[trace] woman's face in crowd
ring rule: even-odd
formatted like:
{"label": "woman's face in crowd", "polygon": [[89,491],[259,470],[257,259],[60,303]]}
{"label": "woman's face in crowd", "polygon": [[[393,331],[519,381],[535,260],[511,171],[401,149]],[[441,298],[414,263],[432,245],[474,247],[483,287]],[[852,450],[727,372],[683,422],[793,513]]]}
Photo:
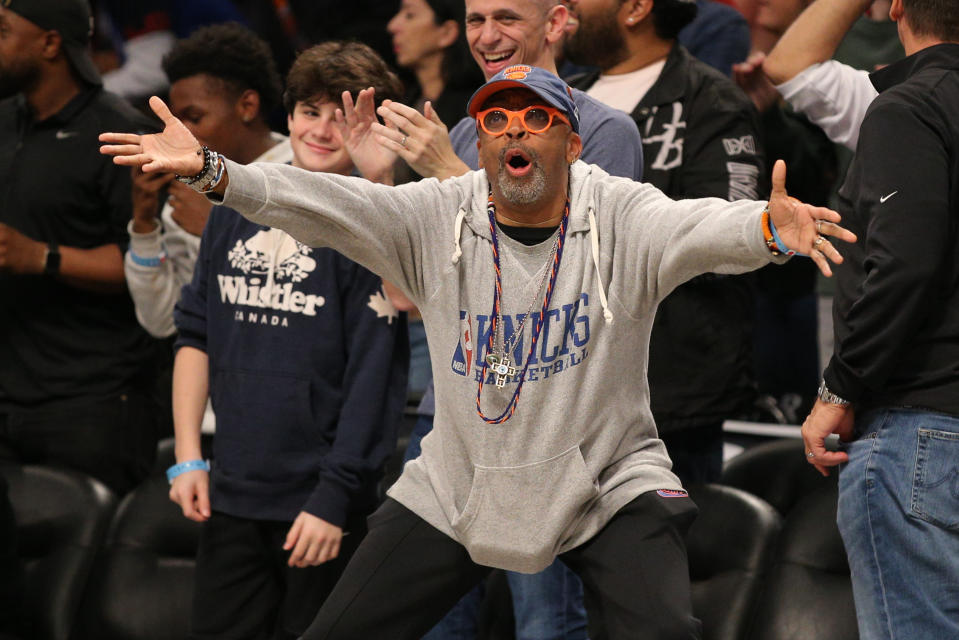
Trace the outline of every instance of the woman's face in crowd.
{"label": "woman's face in crowd", "polygon": [[388,22],[387,29],[392,36],[393,47],[399,66],[406,68],[414,68],[425,59],[439,53],[454,42],[459,28],[454,21],[450,20],[440,25],[436,25],[434,12],[425,0],[402,0],[399,12]]}
{"label": "woman's face in crowd", "polygon": [[297,102],[292,115],[288,116],[288,125],[290,132],[290,141],[294,155],[294,166],[311,171],[332,173],[348,175],[353,169],[353,162],[344,146],[342,136],[334,124],[334,114],[338,105],[321,98],[316,98],[310,100]]}
{"label": "woman's face in crowd", "polygon": [[223,81],[206,74],[199,74],[178,80],[171,85],[169,94],[171,110],[201,143],[218,152],[233,158],[238,157],[237,146],[243,143],[244,137],[238,134],[242,129],[244,123],[237,109],[237,102],[232,98],[233,92],[229,90]]}

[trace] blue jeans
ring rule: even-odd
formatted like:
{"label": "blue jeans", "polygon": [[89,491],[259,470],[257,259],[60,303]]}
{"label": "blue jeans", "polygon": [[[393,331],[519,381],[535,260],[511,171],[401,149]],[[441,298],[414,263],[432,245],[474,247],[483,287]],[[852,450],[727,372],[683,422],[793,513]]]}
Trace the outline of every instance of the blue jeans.
{"label": "blue jeans", "polygon": [[[587,622],[581,579],[557,559],[552,565],[540,573],[531,575],[507,572],[507,579],[511,592],[514,611],[516,640],[587,640]],[[476,640],[478,633],[479,610],[484,595],[481,584],[464,596],[434,628],[424,636],[422,640]],[[418,457],[421,452],[420,440],[432,429],[432,417],[420,415],[414,426],[403,462]]]}
{"label": "blue jeans", "polygon": [[959,638],[959,418],[918,410],[889,409],[871,411],[857,419],[857,439],[845,445],[849,460],[840,471],[838,522],[849,560],[861,640],[898,640]]}

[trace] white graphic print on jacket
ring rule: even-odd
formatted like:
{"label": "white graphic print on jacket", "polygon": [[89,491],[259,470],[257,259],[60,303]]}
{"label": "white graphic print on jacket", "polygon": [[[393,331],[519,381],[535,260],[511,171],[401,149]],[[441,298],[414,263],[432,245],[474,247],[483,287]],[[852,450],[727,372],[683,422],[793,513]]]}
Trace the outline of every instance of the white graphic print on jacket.
{"label": "white graphic print on jacket", "polygon": [[[307,294],[294,286],[304,281],[316,270],[317,264],[312,256],[310,248],[279,229],[261,230],[245,241],[238,240],[228,254],[229,265],[244,275],[217,275],[222,302],[238,306],[316,316],[317,310],[325,304],[323,296]],[[236,320],[278,326],[287,326],[287,319],[282,316],[240,309],[236,310]],[[384,317],[390,325],[398,313],[381,290],[370,296],[369,307],[380,317]]]}

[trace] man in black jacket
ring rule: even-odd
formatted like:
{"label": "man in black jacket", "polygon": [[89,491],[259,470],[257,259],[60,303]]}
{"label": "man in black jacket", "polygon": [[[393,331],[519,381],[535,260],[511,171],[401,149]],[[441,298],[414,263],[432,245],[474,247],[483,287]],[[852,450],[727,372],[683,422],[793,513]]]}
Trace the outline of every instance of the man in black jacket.
{"label": "man in black jacket", "polygon": [[[808,460],[825,475],[828,467],[842,463],[838,520],[851,567],[861,637],[866,640],[877,638],[959,638],[959,403],[959,258],[956,253],[959,206],[959,131],[955,117],[959,96],[959,4],[937,0],[894,0],[891,11],[908,57],[871,75],[878,92],[861,125],[857,152],[840,193],[840,212],[860,240],[841,250],[846,263],[836,271],[835,352],[825,372],[817,403],[802,429]],[[825,451],[824,437],[837,432],[846,443],[840,452]]]}
{"label": "man in black jacket", "polygon": [[[644,179],[673,198],[718,197],[731,200],[760,198],[759,180],[764,168],[758,142],[759,120],[751,101],[727,77],[691,56],[676,40],[678,32],[696,15],[696,3],[686,0],[571,0],[571,10],[579,20],[579,27],[566,42],[566,57],[575,63],[599,66],[601,71],[571,80],[571,85],[631,115],[639,128],[644,148]],[[651,404],[657,427],[673,462],[673,470],[685,483],[713,481],[720,475],[722,459],[722,422],[750,405],[755,389],[751,373],[752,301],[746,276],[704,275],[678,287],[658,308],[650,341],[649,372]]]}

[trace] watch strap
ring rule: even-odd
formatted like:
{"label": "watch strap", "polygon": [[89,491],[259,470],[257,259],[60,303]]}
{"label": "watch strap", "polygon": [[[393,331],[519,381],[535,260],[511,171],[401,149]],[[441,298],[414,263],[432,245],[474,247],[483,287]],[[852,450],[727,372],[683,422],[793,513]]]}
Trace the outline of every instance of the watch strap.
{"label": "watch strap", "polygon": [[58,244],[54,241],[49,241],[46,248],[43,271],[44,275],[50,276],[54,276],[58,275],[60,271],[61,257]]}
{"label": "watch strap", "polygon": [[848,406],[851,402],[847,400],[829,390],[824,379],[823,379],[820,384],[818,391],[818,396],[820,400],[828,404],[832,404],[842,406]]}

